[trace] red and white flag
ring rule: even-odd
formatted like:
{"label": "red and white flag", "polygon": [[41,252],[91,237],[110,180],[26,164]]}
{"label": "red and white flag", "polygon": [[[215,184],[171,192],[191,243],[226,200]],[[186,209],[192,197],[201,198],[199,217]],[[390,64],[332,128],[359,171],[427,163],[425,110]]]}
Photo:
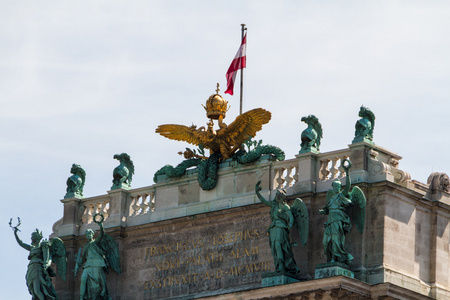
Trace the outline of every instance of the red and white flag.
{"label": "red and white flag", "polygon": [[242,69],[246,67],[246,34],[245,34],[242,40],[241,46],[240,47],[227,72],[226,74],[227,84],[227,90],[224,92],[231,95],[233,95],[233,91],[235,79],[238,70]]}

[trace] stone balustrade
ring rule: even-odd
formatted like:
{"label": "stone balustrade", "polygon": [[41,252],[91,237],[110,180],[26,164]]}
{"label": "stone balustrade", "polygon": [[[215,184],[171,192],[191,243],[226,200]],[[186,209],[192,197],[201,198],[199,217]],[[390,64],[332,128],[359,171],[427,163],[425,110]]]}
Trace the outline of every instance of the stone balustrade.
{"label": "stone balustrade", "polygon": [[297,154],[295,158],[282,161],[274,161],[271,156],[264,156],[257,162],[245,165],[229,160],[221,164],[218,185],[211,191],[203,191],[198,184],[196,170],[188,170],[186,175],[172,179],[162,176],[156,185],[129,190],[121,189],[113,190],[104,195],[82,199],[72,198],[61,200],[64,204],[64,217],[55,223],[52,236],[76,235],[83,234],[86,229],[97,226],[93,223],[93,217],[97,212],[105,216],[105,227],[131,226],[236,207],[259,203],[254,191],[255,183],[261,179],[262,193],[267,199],[274,199],[276,189],[281,188],[285,189],[288,196],[324,192],[331,188],[332,181],[338,179],[345,185],[345,172],[341,165],[343,160],[349,158],[352,162],[350,173],[353,183],[368,182],[390,181],[418,191],[425,194],[423,184],[411,182],[411,175],[397,168],[400,156],[381,147],[365,143],[351,144],[347,149],[316,154],[312,153]]}

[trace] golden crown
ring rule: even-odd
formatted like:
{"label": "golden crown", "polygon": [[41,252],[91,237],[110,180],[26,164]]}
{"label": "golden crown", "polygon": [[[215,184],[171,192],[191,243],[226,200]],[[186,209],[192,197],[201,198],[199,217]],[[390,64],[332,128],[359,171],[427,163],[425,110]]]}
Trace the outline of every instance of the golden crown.
{"label": "golden crown", "polygon": [[211,95],[206,102],[206,106],[202,106],[205,108],[207,115],[208,118],[217,120],[221,115],[224,119],[229,108],[228,105],[228,101],[225,100],[222,96],[218,94],[219,90],[219,82],[217,85],[216,94]]}

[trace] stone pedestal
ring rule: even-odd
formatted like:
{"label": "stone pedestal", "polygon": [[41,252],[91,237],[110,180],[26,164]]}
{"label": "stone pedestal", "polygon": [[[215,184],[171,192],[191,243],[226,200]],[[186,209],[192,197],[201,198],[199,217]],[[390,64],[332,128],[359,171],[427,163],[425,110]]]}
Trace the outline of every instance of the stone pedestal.
{"label": "stone pedestal", "polygon": [[122,183],[118,185],[114,185],[113,183],[113,187],[112,185],[111,190],[121,189],[125,190],[129,190],[131,189],[130,185],[125,183]]}
{"label": "stone pedestal", "polygon": [[83,196],[78,193],[72,192],[67,192],[65,196],[64,195],[64,199],[69,199],[73,198],[78,199],[83,199]]}
{"label": "stone pedestal", "polygon": [[262,287],[267,287],[281,285],[293,283],[301,281],[300,280],[300,279],[291,274],[287,273],[273,272],[272,273],[268,273],[262,274],[262,282],[261,280]]}
{"label": "stone pedestal", "polygon": [[341,263],[337,262],[334,262],[330,263],[319,264],[316,266],[315,275],[315,279],[319,279],[324,278],[338,276],[346,276],[352,278],[354,278],[354,273],[350,270],[348,269],[348,265]]}

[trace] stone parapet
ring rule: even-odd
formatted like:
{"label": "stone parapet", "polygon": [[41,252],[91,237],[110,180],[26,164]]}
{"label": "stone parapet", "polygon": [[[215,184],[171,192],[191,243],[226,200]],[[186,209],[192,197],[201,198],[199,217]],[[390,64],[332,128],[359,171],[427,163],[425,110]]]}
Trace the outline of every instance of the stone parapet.
{"label": "stone parapet", "polygon": [[[230,160],[224,162],[219,170],[219,179],[215,190],[203,191],[198,184],[196,169],[188,170],[187,174],[175,179],[163,178],[156,184],[136,189],[116,189],[96,197],[63,199],[64,216],[54,224],[52,237],[58,236],[71,245],[68,251],[71,260],[84,241],[83,233],[89,228],[97,230],[99,226],[92,221],[96,213],[103,213],[105,229],[119,242],[123,261],[123,275],[111,277],[124,299],[182,299],[187,295],[201,297],[212,295],[233,299],[233,292],[240,291],[246,295],[260,295],[262,272],[274,272],[266,231],[270,221],[268,208],[260,203],[254,192],[255,183],[261,179],[262,195],[267,199],[273,199],[278,188],[285,189],[290,205],[296,197],[301,197],[309,212],[310,232],[306,246],[295,247],[294,254],[300,270],[299,278],[305,282],[288,284],[304,288],[312,284],[333,283],[336,278],[314,279],[316,265],[326,262],[322,242],[325,217],[317,211],[326,204],[326,193],[336,178],[345,184],[345,173],[341,165],[343,160],[349,158],[352,162],[350,173],[352,184],[360,186],[367,199],[365,227],[362,235],[355,229],[346,236],[346,248],[354,257],[353,263],[349,268],[356,279],[339,279],[341,283],[359,286],[356,295],[363,297],[392,297],[396,299],[448,299],[450,294],[450,199],[449,191],[412,180],[408,173],[398,168],[400,156],[379,146],[359,142],[346,149],[323,153],[303,153],[284,161],[275,161],[269,156],[247,165],[242,165]],[[280,292],[277,297],[285,293],[282,287],[267,287]],[[57,281],[58,291],[69,287]],[[336,292],[332,289],[325,289],[331,299]],[[71,285],[72,293],[76,293],[76,286]]]}

